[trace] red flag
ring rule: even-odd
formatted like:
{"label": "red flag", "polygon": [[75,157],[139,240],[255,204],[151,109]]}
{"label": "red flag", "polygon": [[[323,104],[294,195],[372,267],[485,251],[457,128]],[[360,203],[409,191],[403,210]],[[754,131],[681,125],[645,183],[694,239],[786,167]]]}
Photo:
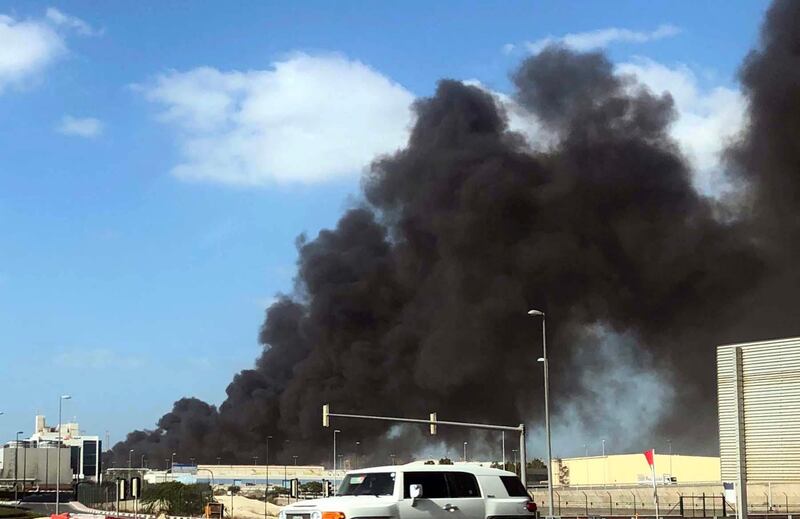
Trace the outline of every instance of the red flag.
{"label": "red flag", "polygon": [[654,449],[650,449],[650,450],[644,452],[644,456],[645,456],[649,465],[652,466],[654,465]]}

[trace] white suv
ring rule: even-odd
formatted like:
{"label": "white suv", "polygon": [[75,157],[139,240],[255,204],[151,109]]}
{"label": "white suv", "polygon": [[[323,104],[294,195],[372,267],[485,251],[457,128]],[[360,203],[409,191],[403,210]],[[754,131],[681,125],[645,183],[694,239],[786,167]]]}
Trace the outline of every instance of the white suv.
{"label": "white suv", "polygon": [[468,464],[450,465],[411,465],[378,467],[348,472],[345,476],[336,496],[327,498],[301,501],[286,507],[280,512],[279,519],[370,519],[385,518],[408,519],[512,519],[535,516],[536,506],[517,476],[511,472]]}

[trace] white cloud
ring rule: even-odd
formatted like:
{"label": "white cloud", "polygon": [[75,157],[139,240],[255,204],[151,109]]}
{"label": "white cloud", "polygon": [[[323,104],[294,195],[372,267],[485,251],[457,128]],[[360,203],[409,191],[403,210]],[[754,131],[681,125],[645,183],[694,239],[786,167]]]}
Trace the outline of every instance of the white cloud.
{"label": "white cloud", "polygon": [[617,64],[616,72],[634,76],[656,94],[670,92],[679,116],[669,130],[695,169],[694,185],[703,194],[718,195],[729,189],[720,162],[720,155],[726,146],[743,128],[746,110],[746,100],[740,91],[720,86],[708,89],[701,88],[697,76],[689,67],[680,64],[671,68],[646,58],[638,58],[633,62]]}
{"label": "white cloud", "polygon": [[379,154],[393,151],[405,144],[412,119],[410,108],[413,96],[410,92],[364,64],[336,55],[315,56],[304,54],[296,54],[264,70],[223,72],[211,67],[203,67],[184,72],[171,72],[157,77],[152,84],[135,86],[151,101],[164,107],[160,119],[176,127],[182,160],[172,171],[177,178],[244,186],[253,186],[295,182],[310,183],[357,173]]}
{"label": "white cloud", "polygon": [[558,136],[554,132],[550,132],[538,119],[535,115],[516,102],[513,97],[507,94],[493,90],[482,84],[479,80],[471,79],[463,83],[480,88],[494,97],[496,102],[505,112],[508,122],[508,128],[522,135],[530,147],[534,150],[543,152],[552,146],[557,144]]}
{"label": "white cloud", "polygon": [[[631,76],[658,96],[668,91],[673,99],[677,113],[677,119],[670,127],[670,134],[677,142],[692,166],[694,186],[700,193],[711,196],[720,196],[734,188],[727,180],[720,155],[745,125],[746,100],[739,90],[718,86],[710,88],[702,88],[698,77],[688,66],[680,64],[670,67],[646,58],[637,58],[632,61],[615,65],[615,73]],[[492,94],[507,112],[509,128],[522,134],[533,149],[543,152],[558,143],[558,135],[550,131],[531,113],[521,106],[509,95],[488,89],[475,79],[464,82],[477,86]]]}
{"label": "white cloud", "polygon": [[0,13],[0,93],[10,85],[21,85],[40,74],[47,66],[66,53],[67,49],[61,29],[74,30],[81,34],[95,34],[88,24],[77,18],[65,14],[51,7],[42,19],[20,20]]}
{"label": "white cloud", "polygon": [[[674,25],[664,24],[652,31],[638,31],[622,28],[608,28],[578,33],[569,33],[561,37],[549,36],[533,42],[524,42],[523,47],[535,54],[552,44],[560,44],[578,51],[584,51],[606,47],[613,43],[644,43],[674,36],[680,33],[680,29]],[[517,47],[511,43],[503,47],[507,53]]]}
{"label": "white cloud", "polygon": [[65,27],[74,30],[79,34],[87,36],[92,36],[100,34],[100,31],[95,30],[86,22],[76,17],[68,15],[54,8],[51,7],[46,10],[46,19],[55,25]]}
{"label": "white cloud", "polygon": [[56,129],[60,134],[90,138],[99,136],[103,131],[104,127],[102,122],[98,119],[89,117],[83,118],[78,118],[66,115],[62,119]]}
{"label": "white cloud", "polygon": [[18,21],[8,16],[0,15],[0,92],[10,84],[17,84],[38,73],[65,51],[65,45],[60,36],[46,23],[35,21]]}

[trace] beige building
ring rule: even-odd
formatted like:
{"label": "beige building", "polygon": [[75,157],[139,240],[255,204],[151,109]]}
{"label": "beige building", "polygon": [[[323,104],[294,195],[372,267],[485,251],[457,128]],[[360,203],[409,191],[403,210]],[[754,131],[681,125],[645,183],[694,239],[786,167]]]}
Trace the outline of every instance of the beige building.
{"label": "beige building", "polygon": [[[601,486],[650,484],[652,480],[651,470],[643,453],[632,454],[555,459],[553,465],[553,481],[555,486]],[[720,481],[720,457],[710,457],[658,454],[655,457],[656,479],[659,483],[703,483]]]}

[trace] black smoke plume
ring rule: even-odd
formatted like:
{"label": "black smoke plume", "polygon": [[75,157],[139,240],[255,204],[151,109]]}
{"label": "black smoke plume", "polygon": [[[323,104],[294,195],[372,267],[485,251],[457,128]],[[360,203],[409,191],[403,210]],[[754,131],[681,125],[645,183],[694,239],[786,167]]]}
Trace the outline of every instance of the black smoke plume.
{"label": "black smoke plume", "polygon": [[[689,438],[682,451],[713,452],[716,442],[714,347],[720,343],[798,333],[797,306],[789,296],[797,286],[796,268],[800,228],[800,2],[777,1],[768,12],[760,45],[743,64],[742,82],[750,104],[747,128],[728,152],[728,164],[741,188],[723,203],[695,192],[690,166],[667,131],[676,114],[671,96],[652,93],[631,78],[617,75],[603,53],[580,54],[554,46],[524,61],[513,74],[514,100],[534,117],[550,138],[546,146],[531,147],[522,135],[509,130],[502,103],[484,90],[452,80],[441,80],[434,96],[415,102],[416,122],[406,148],[376,160],[363,180],[363,206],[346,211],[334,229],[322,231],[314,240],[300,239],[296,290],[269,307],[259,338],[265,349],[254,368],[238,373],[227,389],[228,397],[219,409],[194,399],[180,399],[153,431],[136,431],[113,450],[123,460],[131,447],[157,461],[174,453],[203,462],[248,463],[254,455],[263,460],[265,437],[272,435],[273,463],[300,454],[304,462],[329,462],[330,431],[320,427],[321,404],[330,403],[334,410],[423,417],[435,409],[443,419],[539,424],[541,415],[540,322],[525,315],[533,307],[547,312],[555,409],[574,402],[588,424],[597,417],[589,389],[572,375],[606,368],[587,349],[592,325],[635,338],[635,364],[667,373],[676,393],[674,404],[657,428],[663,438]],[[349,422],[340,426],[380,462],[390,453],[409,454],[425,446],[426,438],[414,429],[390,429],[384,424]],[[443,442],[461,442],[465,433],[442,428]]]}

